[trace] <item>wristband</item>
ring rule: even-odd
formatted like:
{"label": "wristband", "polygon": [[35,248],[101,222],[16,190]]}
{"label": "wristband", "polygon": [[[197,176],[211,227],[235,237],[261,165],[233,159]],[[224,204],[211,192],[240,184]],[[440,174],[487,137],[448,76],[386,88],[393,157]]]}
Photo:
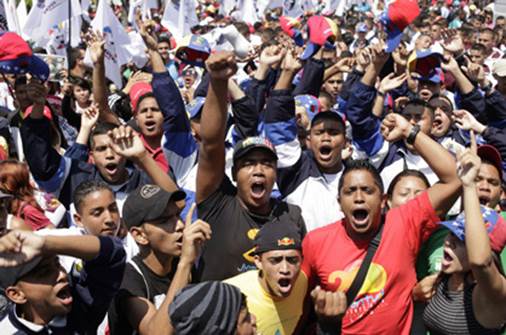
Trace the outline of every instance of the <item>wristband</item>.
{"label": "wristband", "polygon": [[420,130],[420,126],[417,124],[413,126],[407,138],[406,139],[406,143],[413,145],[415,141],[416,137],[418,134]]}
{"label": "wristband", "polygon": [[385,93],[384,93],[379,90],[377,92],[378,95],[384,98],[385,97]]}
{"label": "wristband", "polygon": [[489,94],[492,88],[492,83],[489,83],[489,84],[483,87],[482,88],[482,89],[485,93],[487,95]]}

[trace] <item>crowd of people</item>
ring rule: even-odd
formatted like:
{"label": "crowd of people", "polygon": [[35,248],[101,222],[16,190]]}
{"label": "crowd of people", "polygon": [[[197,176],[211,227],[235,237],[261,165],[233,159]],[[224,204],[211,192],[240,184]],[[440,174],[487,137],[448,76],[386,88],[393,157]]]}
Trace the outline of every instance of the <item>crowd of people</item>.
{"label": "crowd of people", "polygon": [[227,335],[342,334],[506,334],[506,18],[498,14],[488,0],[406,0],[347,3],[344,10],[328,12],[328,1],[315,1],[298,18],[286,15],[297,1],[266,7],[253,25],[240,16],[239,2],[228,14],[222,11],[226,1],[198,0],[195,10],[199,20],[185,40],[177,39],[161,21],[164,1],[145,12],[137,11],[133,23],[128,20],[129,2],[113,0],[111,4],[125,31],[136,31],[142,38],[148,61],[142,68],[133,61],[121,66],[122,87],[108,76],[108,33],[91,29],[87,20],[95,15],[96,3],[92,1],[83,17],[80,45],[67,51],[68,68],[54,73],[39,55],[52,53],[13,32],[0,31],[0,334],[222,334]]}

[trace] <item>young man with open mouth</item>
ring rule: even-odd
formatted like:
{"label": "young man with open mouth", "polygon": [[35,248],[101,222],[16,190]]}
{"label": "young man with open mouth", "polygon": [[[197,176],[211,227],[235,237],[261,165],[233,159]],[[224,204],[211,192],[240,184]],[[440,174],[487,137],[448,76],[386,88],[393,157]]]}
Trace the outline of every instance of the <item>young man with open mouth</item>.
{"label": "young man with open mouth", "polygon": [[297,332],[297,327],[303,315],[303,304],[307,289],[307,281],[305,276],[300,273],[302,258],[302,249],[300,237],[291,225],[281,222],[270,222],[264,225],[256,236],[255,263],[258,269],[246,272],[226,280],[225,283],[231,284],[239,288],[246,296],[249,310],[257,319],[257,328],[260,334],[293,334]]}
{"label": "young man with open mouth", "polygon": [[[33,233],[21,231],[14,231],[0,238],[0,285],[5,295],[12,304],[8,308],[8,312],[0,322],[0,328],[4,334],[92,333],[96,333],[98,326],[103,319],[111,301],[118,290],[125,266],[125,253],[120,241],[115,238],[103,236],[39,236]],[[73,267],[69,274],[59,263],[58,254],[81,258],[84,262],[82,267]]]}
{"label": "young man with open mouth", "polygon": [[[339,185],[339,202],[346,218],[342,220],[308,233],[303,242],[304,258],[302,269],[312,287],[319,283],[312,296],[318,301],[330,291],[341,294],[339,308],[331,309],[325,307],[326,303],[316,304],[321,326],[334,330],[342,325],[342,334],[409,334],[413,317],[413,304],[411,291],[416,282],[415,264],[424,232],[437,228],[438,216],[447,212],[459,194],[460,186],[453,157],[440,145],[410,123],[400,115],[392,113],[387,116],[382,124],[382,133],[387,141],[407,140],[424,159],[433,163],[438,171],[444,171],[441,176],[441,181],[404,205],[394,208],[383,214],[386,202],[382,180],[376,168],[366,161],[351,161],[343,172]],[[362,285],[353,301],[347,301],[344,292],[348,291],[363,261],[370,243],[382,229],[380,241]]]}
{"label": "young man with open mouth", "polygon": [[277,157],[274,147],[267,139],[260,137],[250,137],[239,142],[234,149],[232,175],[238,186],[234,187],[225,173],[225,134],[227,115],[227,100],[228,80],[235,72],[237,68],[234,57],[231,53],[216,53],[209,57],[206,64],[211,79],[201,118],[201,138],[196,195],[199,217],[210,224],[213,230],[213,239],[206,244],[198,267],[200,280],[222,280],[254,268],[254,259],[252,253],[254,249],[254,238],[261,226],[270,221],[278,218],[292,222],[302,237],[305,232],[305,227],[299,208],[270,198],[276,177],[276,165]]}

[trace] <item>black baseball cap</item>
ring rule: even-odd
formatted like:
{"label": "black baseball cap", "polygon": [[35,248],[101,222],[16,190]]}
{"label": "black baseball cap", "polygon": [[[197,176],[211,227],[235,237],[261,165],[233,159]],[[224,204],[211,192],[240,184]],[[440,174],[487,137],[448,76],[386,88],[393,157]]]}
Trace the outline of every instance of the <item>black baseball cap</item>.
{"label": "black baseball cap", "polygon": [[293,249],[302,250],[301,239],[301,235],[296,228],[293,222],[276,219],[269,222],[264,225],[257,234],[255,238],[255,249],[254,254],[260,254],[268,251],[277,250],[291,250]]}
{"label": "black baseball cap", "polygon": [[256,149],[262,149],[266,151],[271,154],[274,160],[278,159],[274,146],[267,138],[258,136],[256,137],[249,137],[242,140],[237,143],[234,148],[233,159],[234,162],[243,157],[253,150]]}
{"label": "black baseball cap", "polygon": [[178,201],[186,199],[186,193],[180,190],[173,192],[168,192],[156,185],[148,184],[138,188],[129,194],[123,206],[123,219],[128,229],[132,227],[139,226],[148,221],[154,221],[161,217],[164,212],[169,201]]}

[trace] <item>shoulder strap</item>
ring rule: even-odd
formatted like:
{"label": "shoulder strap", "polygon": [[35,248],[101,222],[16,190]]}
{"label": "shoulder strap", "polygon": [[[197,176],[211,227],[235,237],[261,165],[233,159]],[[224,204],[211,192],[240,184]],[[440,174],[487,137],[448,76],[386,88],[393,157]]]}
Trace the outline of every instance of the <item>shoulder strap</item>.
{"label": "shoulder strap", "polygon": [[133,259],[127,262],[141,275],[141,276],[144,282],[146,288],[147,296],[146,298],[150,301],[151,301],[150,290],[148,283],[140,267],[136,264],[134,260]]}
{"label": "shoulder strap", "polygon": [[383,229],[383,217],[381,223],[377,233],[373,240],[369,244],[367,253],[361,265],[359,270],[346,294],[347,302],[347,306],[350,306],[353,301],[360,290],[366,277],[368,271],[372,260],[378,247],[380,243]]}

